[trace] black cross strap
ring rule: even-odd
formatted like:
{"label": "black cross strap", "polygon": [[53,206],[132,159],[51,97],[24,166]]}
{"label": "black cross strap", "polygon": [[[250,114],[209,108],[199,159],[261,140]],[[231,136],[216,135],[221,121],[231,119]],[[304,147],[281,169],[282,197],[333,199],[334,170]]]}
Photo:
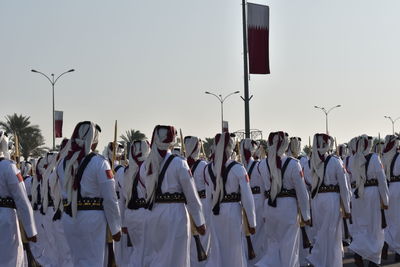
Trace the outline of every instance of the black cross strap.
{"label": "black cross strap", "polygon": [[391,163],[390,169],[390,173],[391,177],[389,178],[400,178],[400,175],[396,176],[394,174],[394,168],[396,160],[399,155],[398,151],[394,156]]}
{"label": "black cross strap", "polygon": [[[322,180],[321,186],[325,186],[324,180],[326,172],[327,166],[329,162],[332,157],[332,155],[328,155],[328,156],[324,161],[324,168]],[[318,185],[320,182],[321,178],[319,176],[318,179],[317,187],[312,190],[311,197],[313,198],[315,197],[317,193],[319,188]]]}
{"label": "black cross strap", "polygon": [[252,164],[249,169],[248,174],[250,180],[251,178],[251,176],[255,166],[257,162],[258,161],[253,161]]}
{"label": "black cross strap", "polygon": [[201,161],[199,158],[194,164],[191,169],[192,174],[194,175],[195,172],[198,166]]}
{"label": "black cross strap", "polygon": [[176,155],[171,154],[167,160],[166,161],[159,175],[158,179],[158,183],[156,193],[156,195],[161,194],[162,194],[161,188],[167,169],[172,161],[176,156]]}
{"label": "black cross strap", "polygon": [[366,162],[365,167],[366,179],[368,176],[368,169],[370,162],[370,161],[372,157],[373,153],[368,154],[366,157],[365,155]]}
{"label": "black cross strap", "polygon": [[[293,158],[289,157],[285,160],[284,164],[281,169],[282,184],[283,184],[284,177],[286,170],[288,166],[288,165],[292,159]],[[277,199],[276,196],[273,202],[271,198],[268,199],[268,205],[272,207],[276,207],[277,205]],[[283,189],[283,187],[282,185],[279,191],[278,194],[282,192],[282,191],[287,189]],[[269,169],[269,165],[266,166],[268,166],[268,170]],[[268,164],[268,160],[267,163]]]}

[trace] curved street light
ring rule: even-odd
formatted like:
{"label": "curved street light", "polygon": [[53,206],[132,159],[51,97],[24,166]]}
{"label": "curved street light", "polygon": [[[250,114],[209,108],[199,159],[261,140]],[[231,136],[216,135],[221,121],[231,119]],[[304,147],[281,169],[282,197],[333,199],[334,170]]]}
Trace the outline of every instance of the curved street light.
{"label": "curved street light", "polygon": [[395,132],[394,125],[397,120],[400,119],[400,117],[397,117],[397,118],[393,120],[391,117],[392,116],[383,116],[386,118],[390,120],[392,124],[392,131],[394,136],[395,134]]}
{"label": "curved street light", "polygon": [[224,97],[220,94],[218,95],[214,93],[207,91],[205,91],[205,94],[213,95],[214,96],[220,101],[221,107],[221,128],[223,132],[223,104],[226,99],[231,96],[235,94],[241,93],[239,92],[241,91],[236,91],[229,94]]}
{"label": "curved street light", "polygon": [[326,134],[329,134],[328,129],[328,115],[333,109],[341,107],[341,105],[337,105],[332,107],[328,110],[327,111],[325,107],[314,106],[314,108],[319,109],[323,111],[326,117]]}
{"label": "curved street light", "polygon": [[42,72],[32,69],[31,72],[40,74],[47,78],[47,80],[51,83],[52,87],[52,104],[53,122],[53,150],[55,150],[55,110],[54,91],[54,87],[59,78],[65,74],[76,71],[73,69],[69,69],[71,70],[66,71],[61,74],[56,78],[55,77],[53,73],[51,75],[51,79],[45,74]]}

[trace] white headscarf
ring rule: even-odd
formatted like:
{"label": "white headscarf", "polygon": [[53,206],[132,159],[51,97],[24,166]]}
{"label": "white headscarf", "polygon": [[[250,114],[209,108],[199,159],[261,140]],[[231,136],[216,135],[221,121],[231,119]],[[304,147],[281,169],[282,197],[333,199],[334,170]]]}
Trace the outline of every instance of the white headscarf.
{"label": "white headscarf", "polygon": [[199,157],[200,155],[201,141],[198,137],[192,136],[187,136],[184,138],[185,150],[187,159],[191,161],[195,161],[200,158]]}
{"label": "white headscarf", "polygon": [[[119,142],[117,142],[116,145],[116,155],[115,153],[116,158],[114,159],[118,159],[121,158],[124,153],[124,146]],[[110,162],[111,163],[113,156],[113,142],[109,142],[107,146],[106,153],[107,154],[103,156],[106,156]]]}
{"label": "white headscarf", "polygon": [[242,139],[240,143],[240,156],[241,162],[245,167],[247,169],[249,161],[254,154],[257,148],[257,142],[249,138],[244,138],[246,139]]}
{"label": "white headscarf", "polygon": [[156,195],[156,190],[158,185],[158,181],[161,165],[164,159],[165,155],[170,147],[175,141],[177,132],[173,126],[167,126],[157,125],[153,132],[151,146],[151,151],[148,157],[145,161],[146,173],[146,184],[147,198],[146,200],[149,204],[151,209],[153,203],[154,203]]}
{"label": "white headscarf", "polygon": [[55,167],[55,165],[57,161],[57,152],[48,152],[45,157],[46,159],[46,164],[42,179],[41,193],[42,201],[43,212],[46,213],[47,211],[49,199],[48,200],[49,188],[49,179],[51,174]]}
{"label": "white headscarf", "polygon": [[366,181],[367,177],[367,175],[365,167],[367,161],[365,157],[365,156],[369,154],[371,147],[369,140],[367,135],[362,135],[357,138],[356,145],[356,151],[353,157],[352,166],[352,177],[355,179],[356,183],[356,191],[358,188],[358,195],[359,197],[363,197],[364,189],[364,185]]}
{"label": "white headscarf", "polygon": [[45,158],[44,157],[40,157],[37,162],[36,165],[35,170],[35,174],[33,177],[33,179],[31,191],[32,199],[32,203],[37,203],[38,201],[38,189],[37,191],[38,186],[42,179],[45,171],[45,166],[47,163]]}
{"label": "white headscarf", "polygon": [[216,135],[214,139],[214,144],[215,152],[214,150],[213,171],[216,179],[215,183],[215,189],[212,193],[212,206],[214,214],[218,214],[219,212],[218,207],[224,196],[224,192],[223,175],[226,167],[226,163],[230,158],[233,152],[234,146],[234,141],[231,137],[229,132],[224,132],[224,133]]}
{"label": "white headscarf", "polygon": [[9,142],[9,141],[8,137],[6,133],[2,131],[0,131],[0,158],[3,158],[10,159]]}
{"label": "white headscarf", "polygon": [[274,202],[278,193],[281,191],[282,187],[282,171],[281,173],[282,163],[281,158],[287,150],[289,145],[289,137],[287,133],[282,131],[274,132],[270,133],[268,140],[268,155],[267,159],[270,170],[271,183],[270,194],[270,201]]}
{"label": "white headscarf", "polygon": [[391,164],[399,146],[399,139],[397,136],[393,135],[388,135],[385,137],[385,141],[383,147],[382,161],[387,179],[389,180],[392,178],[391,175]]}
{"label": "white headscarf", "polygon": [[70,147],[67,155],[65,158],[66,162],[64,183],[63,185],[64,189],[67,193],[67,204],[71,204],[72,212],[72,217],[76,217],[77,209],[78,189],[80,185],[76,178],[79,166],[84,157],[90,153],[93,144],[97,144],[98,140],[98,133],[102,130],[94,123],[89,121],[85,121],[77,124],[75,128],[72,136],[70,140]]}
{"label": "white headscarf", "polygon": [[27,161],[23,161],[22,163],[21,161],[21,167],[20,165],[21,173],[24,178],[31,175],[32,165],[31,163]]}
{"label": "white headscarf", "polygon": [[323,182],[324,176],[324,162],[328,155],[329,150],[330,151],[333,144],[332,143],[333,138],[326,134],[315,134],[313,141],[312,153],[310,161],[311,163],[311,174],[313,179],[312,182],[312,191],[317,193],[319,188]]}
{"label": "white headscarf", "polygon": [[132,196],[132,189],[134,180],[140,169],[141,164],[145,161],[148,156],[150,152],[150,144],[146,141],[134,141],[131,145],[130,149],[129,158],[129,166],[127,170],[124,175],[124,184],[126,195],[126,207],[127,207]]}
{"label": "white headscarf", "polygon": [[287,155],[292,157],[297,158],[300,156],[301,150],[301,138],[299,137],[292,137],[291,136],[287,154]]}

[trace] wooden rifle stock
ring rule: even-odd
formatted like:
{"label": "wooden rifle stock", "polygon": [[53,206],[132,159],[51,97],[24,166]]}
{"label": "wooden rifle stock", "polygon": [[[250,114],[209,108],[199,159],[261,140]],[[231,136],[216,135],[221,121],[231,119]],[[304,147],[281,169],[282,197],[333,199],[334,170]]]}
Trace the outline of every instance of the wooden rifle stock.
{"label": "wooden rifle stock", "polygon": [[382,229],[385,229],[387,226],[386,218],[385,214],[384,209],[381,209],[381,225]]}
{"label": "wooden rifle stock", "polygon": [[348,227],[347,221],[344,217],[343,219],[344,233],[344,235],[345,239],[350,240],[348,239],[352,239],[351,238]]}
{"label": "wooden rifle stock", "polygon": [[246,238],[247,243],[248,255],[249,260],[251,260],[255,258],[256,256],[252,243],[251,236],[249,228],[249,224],[247,215],[244,209],[242,207],[242,212],[243,226]]}

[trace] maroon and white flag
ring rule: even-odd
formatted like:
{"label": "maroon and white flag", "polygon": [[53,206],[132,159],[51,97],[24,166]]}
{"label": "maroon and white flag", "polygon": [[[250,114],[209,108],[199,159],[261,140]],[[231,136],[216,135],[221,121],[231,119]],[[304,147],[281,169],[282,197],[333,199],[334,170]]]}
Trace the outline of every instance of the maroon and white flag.
{"label": "maroon and white flag", "polygon": [[249,74],[270,74],[269,59],[269,8],[268,6],[250,3],[247,3],[247,19],[248,41],[249,67]]}
{"label": "maroon and white flag", "polygon": [[58,138],[62,137],[62,133],[63,119],[63,111],[55,111],[55,137]]}

